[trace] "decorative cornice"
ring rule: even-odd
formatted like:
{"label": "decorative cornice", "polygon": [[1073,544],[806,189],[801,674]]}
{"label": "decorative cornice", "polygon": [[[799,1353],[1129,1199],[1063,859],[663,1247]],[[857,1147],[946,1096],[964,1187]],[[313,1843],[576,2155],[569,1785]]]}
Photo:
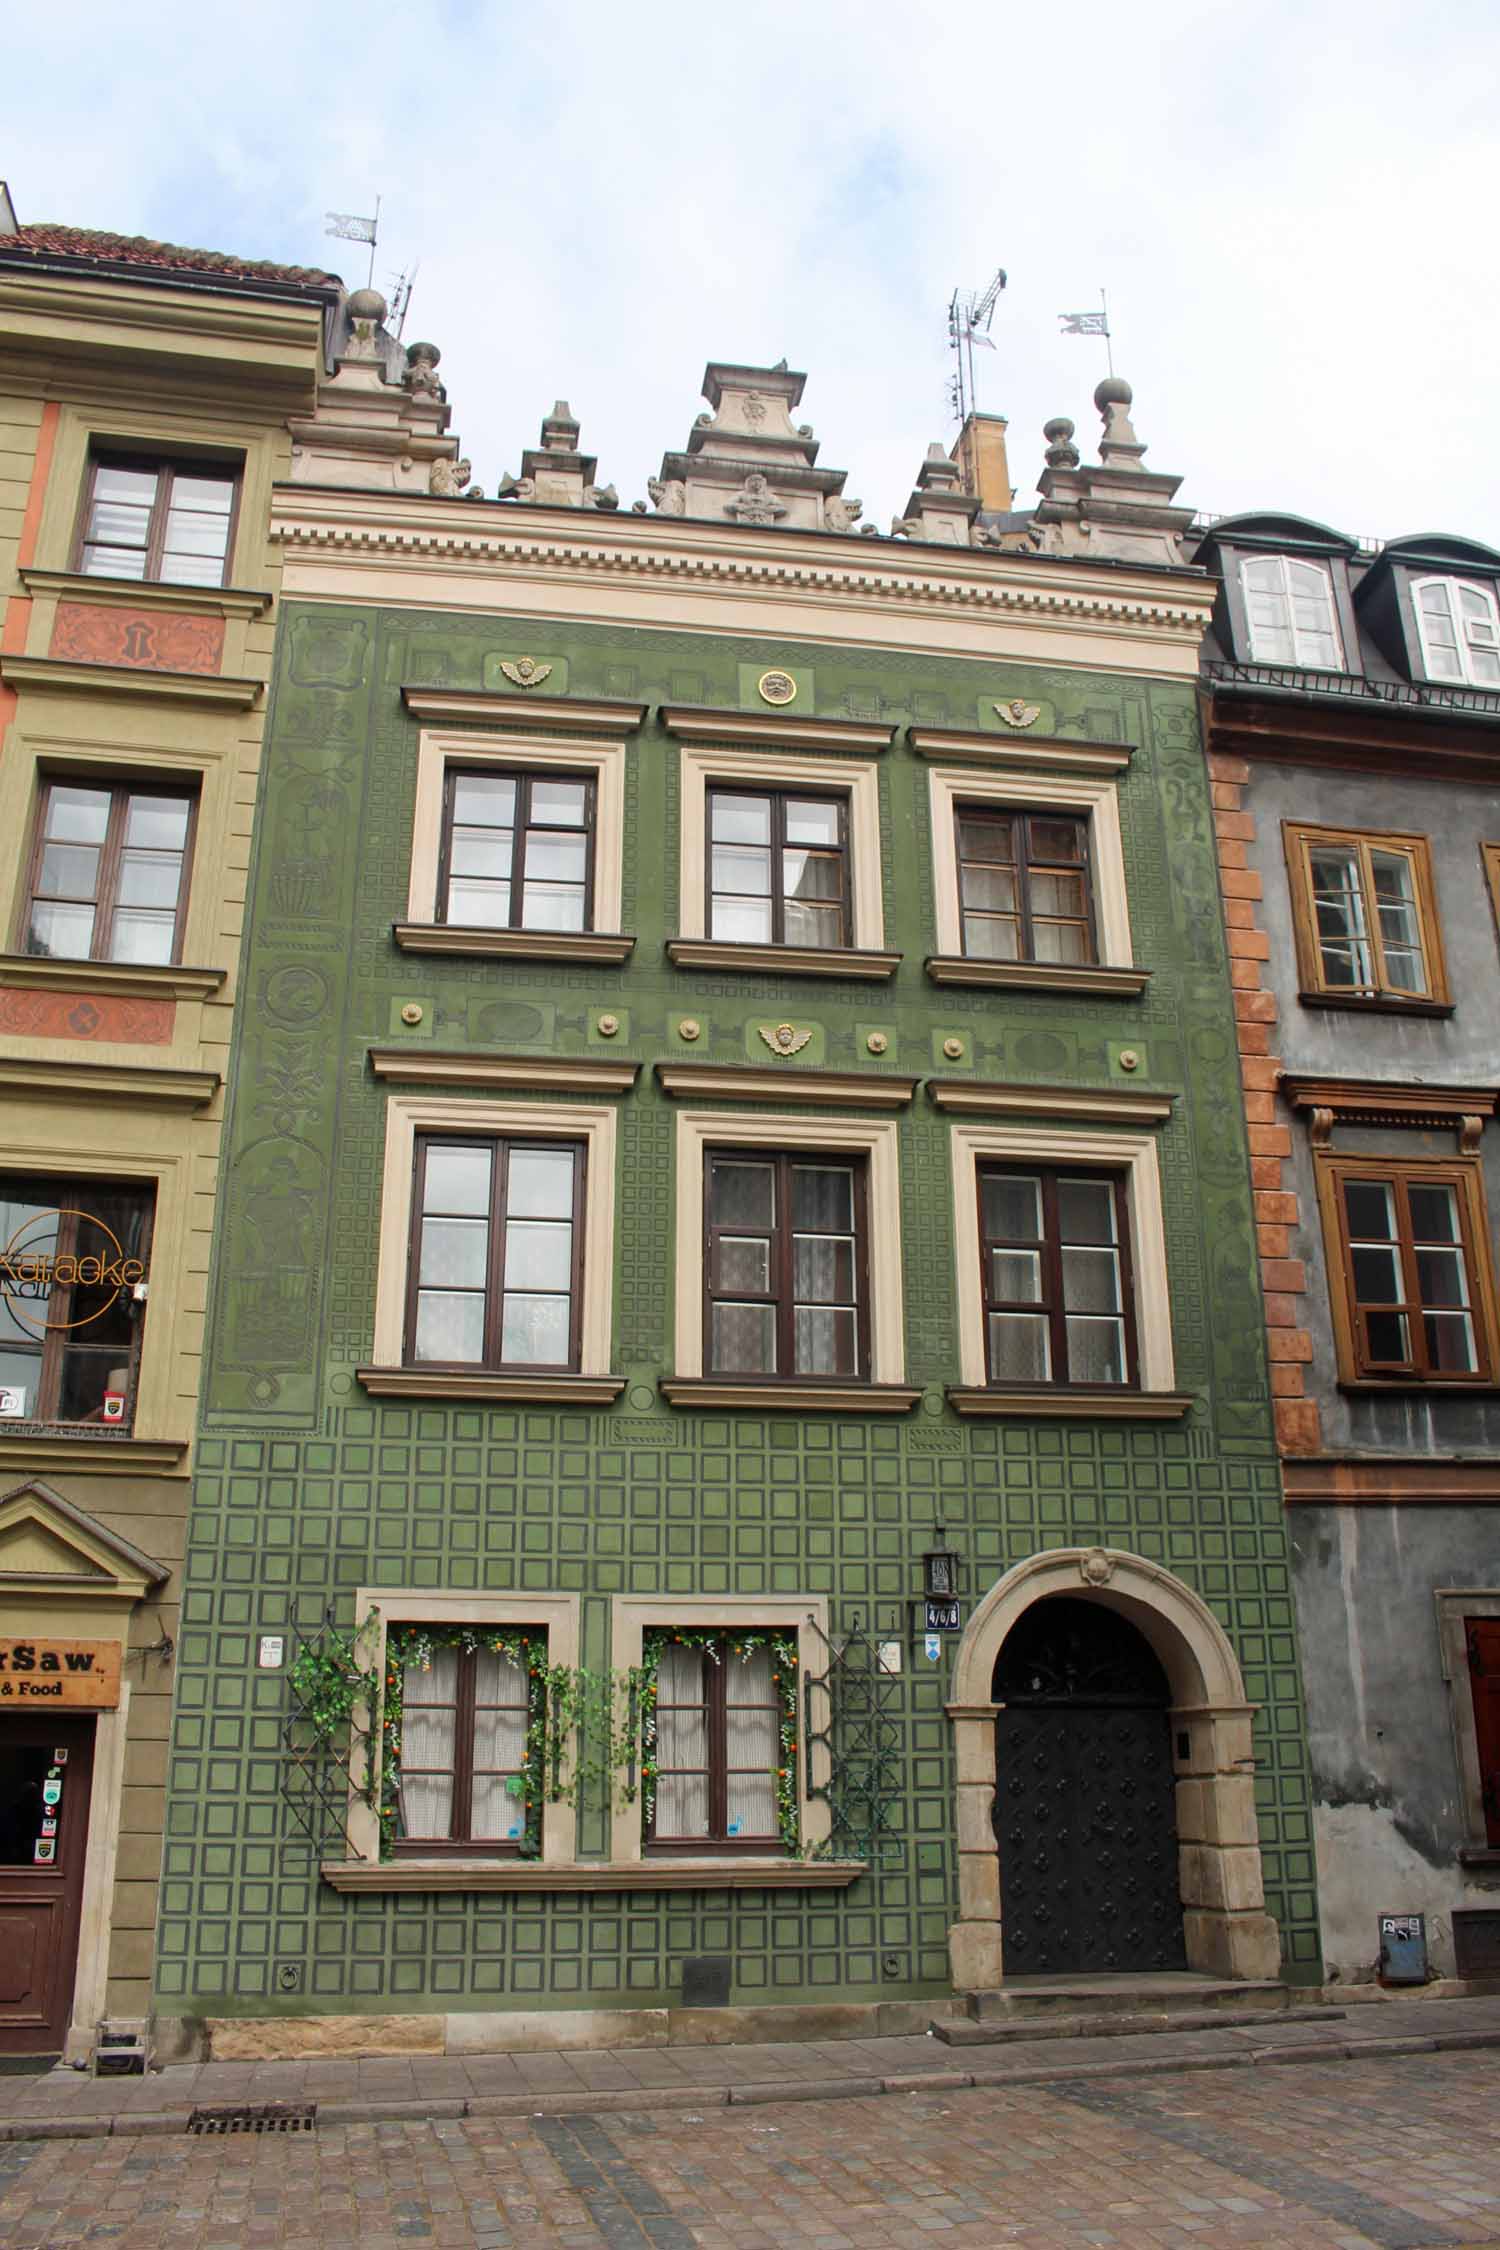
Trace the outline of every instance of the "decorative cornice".
{"label": "decorative cornice", "polygon": [[964,956],[930,956],[924,964],[929,981],[939,985],[1063,993],[1098,998],[1138,999],[1150,981],[1151,971],[1142,968],[1098,965],[1076,966],[1041,962],[1003,961]]}
{"label": "decorative cornice", "polygon": [[1286,1505],[1500,1505],[1500,1458],[1304,1455],[1284,1458],[1281,1465]]}
{"label": "decorative cornice", "polygon": [[1134,754],[1134,746],[1076,741],[1061,738],[993,734],[913,726],[907,736],[914,754],[924,759],[978,764],[1013,770],[1079,774],[1092,777],[1114,777],[1127,769]]}
{"label": "decorative cornice", "polygon": [[78,1061],[44,1061],[28,1057],[0,1056],[0,1097],[15,1095],[44,1100],[82,1100],[169,1111],[201,1110],[212,1101],[222,1082],[216,1071]]}
{"label": "decorative cornice", "polygon": [[523,732],[542,726],[548,729],[625,736],[639,728],[648,710],[646,704],[576,698],[530,696],[523,691],[511,694],[436,688],[407,683],[401,687],[402,700],[411,715],[426,722],[450,725],[474,725]]}
{"label": "decorative cornice", "polygon": [[792,1380],[757,1381],[720,1377],[662,1379],[658,1386],[663,1396],[674,1406],[708,1410],[895,1415],[909,1413],[922,1397],[921,1389],[905,1385],[846,1382],[823,1383]]}
{"label": "decorative cornice", "polygon": [[1173,1092],[1141,1092],[942,1079],[929,1079],[926,1092],[934,1106],[946,1112],[991,1116],[1041,1116],[1128,1125],[1161,1123],[1169,1118],[1178,1096]]}
{"label": "decorative cornice", "polygon": [[131,998],[209,999],[224,985],[228,972],[224,969],[39,957],[26,954],[0,953],[0,984],[17,987],[51,989],[81,993],[105,992]]}
{"label": "decorative cornice", "polygon": [[451,1052],[410,1048],[369,1048],[368,1059],[374,1077],[416,1084],[474,1087],[489,1090],[526,1090],[618,1095],[633,1088],[642,1065],[629,1061],[566,1060],[553,1057],[506,1056],[473,1051]]}
{"label": "decorative cornice", "polygon": [[846,1889],[870,1871],[863,1862],[748,1857],[729,1859],[666,1858],[633,1862],[550,1862],[517,1858],[484,1861],[395,1859],[384,1862],[322,1862],[320,1876],[335,1892],[469,1892],[556,1893],[711,1890]]}
{"label": "decorative cornice", "polygon": [[675,1097],[775,1102],[778,1106],[799,1104],[876,1109],[904,1108],[910,1104],[919,1081],[915,1078],[794,1068],[779,1072],[744,1066],[657,1062],[654,1075],[663,1093]]}
{"label": "decorative cornice", "polygon": [[81,694],[121,695],[180,704],[242,710],[252,707],[265,691],[263,680],[187,673],[9,654],[0,657],[0,676],[13,688]]}
{"label": "decorative cornice", "polygon": [[869,722],[808,717],[799,719],[780,713],[722,710],[701,707],[669,706],[659,712],[663,729],[681,739],[704,744],[771,746],[788,749],[837,750],[878,753],[889,748],[895,739],[896,727]]}
{"label": "decorative cornice", "polygon": [[[1091,630],[1118,643],[1111,659],[1120,670],[1196,680],[1199,648],[1214,596],[1213,581],[1194,572],[1142,563],[1102,565],[1085,558],[828,538],[816,532],[766,530],[718,522],[474,502],[463,509],[413,496],[282,486],[274,493],[271,537],[287,554],[289,593],[316,590],[333,599],[387,600],[378,580],[391,573],[483,581],[494,600],[514,581],[546,575],[578,585],[598,575],[620,590],[655,585],[772,599],[820,608],[825,638],[840,637],[831,619],[842,610],[883,618],[882,638],[896,615],[922,609],[951,622],[962,616],[987,633],[1000,620],[1037,628],[1038,646]],[[327,565],[347,566],[359,582],[335,591],[325,581]],[[924,646],[952,643],[952,632],[924,637]],[[620,614],[620,593],[603,597]],[[1107,661],[1092,650],[1084,662]]]}
{"label": "decorative cornice", "polygon": [[1131,1391],[1075,1391],[1047,1386],[1003,1390],[985,1387],[949,1386],[946,1395],[953,1410],[966,1419],[1006,1417],[1088,1419],[1181,1420],[1197,1402],[1193,1394]]}
{"label": "decorative cornice", "polygon": [[902,953],[848,948],[828,949],[773,945],[755,945],[674,937],[665,944],[666,957],[679,969],[743,972],[771,977],[796,976],[886,981],[893,977],[903,958]]}
{"label": "decorative cornice", "polygon": [[17,574],[32,595],[83,600],[96,605],[252,620],[270,610],[274,596],[268,591],[107,577],[21,566]]}
{"label": "decorative cornice", "polygon": [[156,1440],[128,1437],[66,1437],[0,1425],[0,1469],[26,1474],[63,1472],[72,1466],[91,1475],[106,1474],[133,1476],[184,1473],[189,1440]]}
{"label": "decorative cornice", "polygon": [[521,930],[495,930],[459,925],[399,922],[393,925],[394,942],[400,950],[414,954],[506,958],[619,966],[627,960],[636,942],[633,934],[589,932],[576,933]]}
{"label": "decorative cornice", "polygon": [[362,1367],[355,1369],[355,1380],[371,1396],[480,1400],[496,1403],[543,1403],[580,1406],[612,1404],[625,1386],[626,1377],[569,1374],[505,1373],[421,1365],[409,1367]]}
{"label": "decorative cornice", "polygon": [[1311,1112],[1310,1133],[1314,1146],[1327,1146],[1335,1123],[1382,1126],[1403,1129],[1457,1129],[1462,1152],[1473,1153],[1478,1147],[1485,1120],[1496,1113],[1500,1090],[1489,1088],[1434,1086],[1407,1081],[1379,1082],[1282,1072],[1279,1088],[1293,1109]]}

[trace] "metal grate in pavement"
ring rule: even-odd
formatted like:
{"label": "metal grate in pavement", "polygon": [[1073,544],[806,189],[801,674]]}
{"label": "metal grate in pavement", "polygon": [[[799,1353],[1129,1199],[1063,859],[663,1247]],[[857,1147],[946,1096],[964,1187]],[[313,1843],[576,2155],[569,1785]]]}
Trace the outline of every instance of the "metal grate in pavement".
{"label": "metal grate in pavement", "polygon": [[200,2135],[283,2133],[312,2130],[316,2124],[317,2104],[303,2102],[227,2105],[193,2108],[187,2127],[188,2133]]}

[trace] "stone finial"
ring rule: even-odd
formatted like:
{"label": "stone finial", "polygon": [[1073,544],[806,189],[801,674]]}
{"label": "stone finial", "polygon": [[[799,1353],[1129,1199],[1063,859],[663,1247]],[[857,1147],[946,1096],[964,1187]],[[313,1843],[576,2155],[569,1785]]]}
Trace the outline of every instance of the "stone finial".
{"label": "stone finial", "polygon": [[959,467],[948,455],[940,441],[931,441],[916,480],[916,488],[920,491],[952,491],[961,488],[962,479]]}
{"label": "stone finial", "polygon": [[1128,413],[1134,397],[1131,387],[1123,378],[1111,376],[1100,382],[1094,394],[1094,402],[1104,420],[1104,432],[1100,442],[1100,459],[1107,465],[1118,468],[1137,468],[1147,449],[1137,438]]}
{"label": "stone finial", "polygon": [[496,491],[500,499],[576,508],[612,510],[619,505],[616,487],[596,482],[597,459],[578,450],[581,426],[565,399],[557,399],[541,424],[539,444],[523,452],[519,476],[505,475]]}
{"label": "stone finial", "polygon": [[347,309],[351,318],[358,322],[369,322],[377,326],[383,324],[387,316],[388,308],[387,301],[380,292],[371,287],[359,289],[351,293],[347,301]]}
{"label": "stone finial", "polygon": [[404,380],[408,390],[436,397],[442,390],[435,372],[442,356],[439,349],[429,342],[419,341],[407,346],[406,357],[407,365]]}
{"label": "stone finial", "polygon": [[958,463],[951,458],[939,440],[929,445],[908,500],[905,514],[894,521],[891,534],[919,541],[967,547],[972,543],[972,528],[982,505],[977,495],[965,491],[963,473]]}
{"label": "stone finial", "polygon": [[657,477],[647,484],[657,513],[802,531],[851,530],[861,512],[859,502],[843,499],[845,472],[817,466],[818,443],[810,425],[792,421],[806,380],[783,360],[774,365],[754,366],[710,361],[704,372],[703,389],[712,412],[696,416],[682,450],[664,453]]}
{"label": "stone finial", "polygon": [[1047,441],[1046,464],[1049,469],[1077,469],[1080,464],[1080,453],[1072,442],[1076,427],[1070,418],[1057,417],[1044,424],[1043,434]]}
{"label": "stone finial", "polygon": [[541,428],[541,447],[547,451],[571,453],[576,450],[582,426],[572,415],[567,400],[558,399],[549,415],[544,418]]}

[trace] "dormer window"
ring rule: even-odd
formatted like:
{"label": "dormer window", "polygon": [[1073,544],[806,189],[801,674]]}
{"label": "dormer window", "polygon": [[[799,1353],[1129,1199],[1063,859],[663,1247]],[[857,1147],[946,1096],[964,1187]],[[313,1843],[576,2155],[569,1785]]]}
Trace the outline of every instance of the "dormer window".
{"label": "dormer window", "polygon": [[1493,594],[1480,586],[1446,578],[1419,579],[1413,588],[1425,670],[1430,680],[1500,687],[1500,623]]}
{"label": "dormer window", "polygon": [[1239,568],[1248,621],[1251,659],[1256,662],[1327,671],[1343,671],[1344,661],[1329,573],[1321,566],[1276,555],[1243,559]]}

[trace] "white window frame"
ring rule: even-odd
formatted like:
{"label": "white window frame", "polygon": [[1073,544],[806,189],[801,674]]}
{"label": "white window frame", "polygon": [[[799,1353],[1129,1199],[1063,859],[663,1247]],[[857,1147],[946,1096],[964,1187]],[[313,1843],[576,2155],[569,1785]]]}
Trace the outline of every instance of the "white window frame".
{"label": "white window frame", "polygon": [[[425,727],[419,735],[416,795],[411,848],[407,920],[415,925],[437,922],[445,779],[451,767],[586,773],[595,781],[593,848],[593,912],[589,932],[616,933],[621,927],[626,742],[585,732],[563,741],[519,732],[511,736]],[[460,925],[478,938],[489,925]],[[588,934],[535,932],[534,936]]]}
{"label": "white window frame", "polygon": [[[1327,620],[1337,659],[1333,669],[1342,673],[1347,667],[1331,573],[1326,566],[1298,557],[1264,555],[1239,558],[1240,583],[1251,661],[1269,664],[1289,664],[1295,668],[1326,670],[1330,667],[1312,660],[1301,648],[1295,610],[1296,590],[1293,577],[1294,572],[1307,572],[1317,579],[1326,607]],[[1249,598],[1252,592],[1275,592],[1286,607],[1286,629],[1292,644],[1291,658],[1264,654],[1256,648],[1254,623],[1250,613]],[[1275,572],[1277,582],[1274,588],[1253,588],[1248,574],[1253,571]]]}
{"label": "white window frame", "polygon": [[854,950],[880,951],[884,946],[878,771],[876,762],[843,757],[816,758],[768,750],[739,750],[685,742],[678,745],[680,850],[678,935],[687,940],[708,939],[707,795],[715,782],[736,788],[806,789],[846,796],[848,804],[849,879],[852,896],[851,943]]}
{"label": "white window frame", "polygon": [[[429,1589],[361,1587],[355,1591],[355,1620],[361,1666],[377,1681],[384,1682],[388,1628],[408,1624],[467,1625],[496,1630],[530,1625],[546,1632],[548,1663],[574,1668],[579,1663],[581,1595],[550,1592],[531,1594],[515,1591],[492,1595]],[[379,1812],[366,1800],[366,1752],[372,1715],[369,1705],[355,1711],[346,1827],[352,1858],[377,1863],[380,1855]],[[554,1802],[546,1795],[541,1811],[542,1864],[571,1862],[575,1858],[576,1812],[566,1798]],[[433,1862],[449,1870],[469,1864],[450,1853]],[[419,1860],[403,1853],[400,1866],[407,1875]],[[571,1737],[563,1751],[563,1775],[575,1749]]]}
{"label": "white window frame", "polygon": [[802,1115],[729,1112],[680,1112],[676,1129],[675,1374],[680,1381],[704,1376],[703,1248],[705,1237],[705,1161],[710,1150],[752,1147],[796,1154],[805,1151],[866,1158],[867,1268],[869,1284],[869,1383],[901,1384],[905,1378],[898,1123],[894,1121],[814,1120]]}
{"label": "white window frame", "polygon": [[976,767],[933,768],[929,772],[938,954],[957,958],[964,953],[956,829],[958,809],[962,803],[1086,816],[1088,824],[1089,870],[1099,967],[1134,966],[1116,782],[1046,773],[994,772]]}
{"label": "white window frame", "polygon": [[[1477,678],[1471,662],[1471,646],[1467,623],[1463,615],[1462,597],[1465,593],[1479,598],[1486,607],[1492,640],[1484,646],[1500,660],[1500,616],[1494,591],[1488,586],[1460,578],[1436,574],[1413,580],[1412,595],[1425,676],[1435,683],[1468,685],[1500,693],[1500,680]],[[1422,602],[1422,594],[1432,586],[1443,589],[1454,633],[1460,669],[1458,677],[1435,668]]]}
{"label": "white window frame", "polygon": [[[1121,1130],[1070,1131],[983,1123],[957,1123],[952,1127],[951,1150],[960,1358],[963,1384],[976,1390],[989,1387],[985,1342],[983,1277],[980,1259],[978,1169],[982,1160],[1107,1169],[1124,1174],[1130,1227],[1139,1393],[1169,1393],[1176,1389],[1169,1288],[1157,1142],[1154,1134]],[[1120,1395],[1133,1395],[1124,1385]]]}
{"label": "white window frame", "polygon": [[[374,1323],[373,1362],[383,1370],[403,1367],[406,1292],[414,1200],[414,1143],[419,1133],[583,1141],[586,1149],[583,1267],[579,1375],[604,1376],[611,1371],[617,1113],[613,1107],[564,1105],[544,1102],[492,1102],[429,1094],[390,1097],[387,1110]],[[526,1369],[509,1371],[524,1378]]]}
{"label": "white window frame", "polygon": [[[803,1849],[824,1843],[831,1832],[831,1811],[825,1799],[811,1795],[811,1787],[826,1785],[831,1765],[826,1747],[808,1744],[808,1715],[800,1689],[804,1675],[817,1683],[828,1670],[828,1603],[820,1596],[717,1596],[652,1599],[614,1596],[611,1620],[611,1669],[619,1675],[641,1666],[645,1633],[652,1628],[732,1632],[760,1626],[783,1629],[796,1637],[798,1656],[798,1780],[800,1836]],[[645,1859],[643,1806],[614,1807],[610,1854],[614,1863],[639,1864]],[[827,1685],[813,1685],[812,1732],[826,1732],[830,1715]],[[714,1857],[714,1843],[705,1840],[701,1857]],[[744,1854],[725,1855],[738,1866],[744,1865]]]}

